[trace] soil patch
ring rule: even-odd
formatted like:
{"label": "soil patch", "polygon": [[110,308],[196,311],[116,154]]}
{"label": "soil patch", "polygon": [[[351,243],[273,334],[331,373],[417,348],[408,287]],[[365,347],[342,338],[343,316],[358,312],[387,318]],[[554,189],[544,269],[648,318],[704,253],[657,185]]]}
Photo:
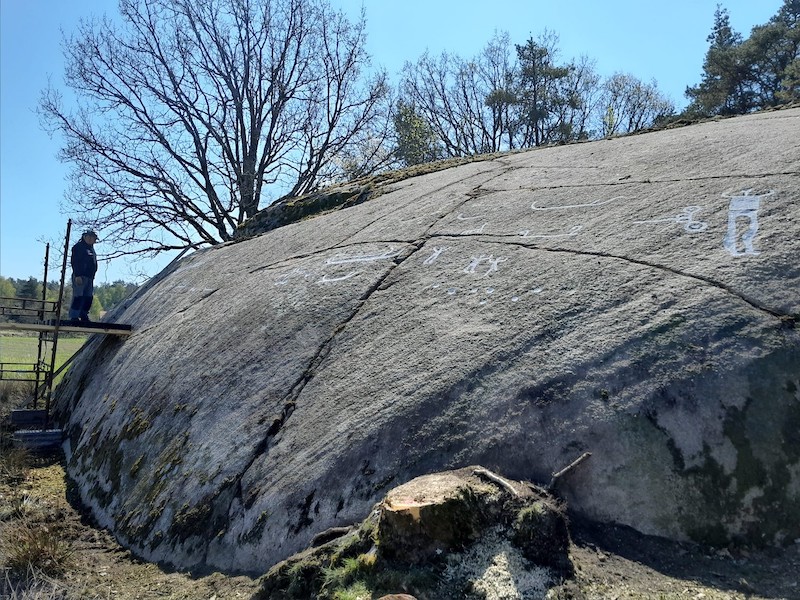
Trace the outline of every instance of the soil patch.
{"label": "soil patch", "polygon": [[[573,521],[570,555],[575,568],[575,577],[549,592],[547,598],[558,599],[759,600],[800,599],[800,543],[781,549],[750,551],[739,549],[714,550],[642,535],[630,528]],[[0,525],[0,539],[6,539],[8,532],[24,518],[28,524],[53,527],[70,549],[68,567],[59,576],[33,572],[25,584],[6,567],[6,556],[0,554],[0,597],[13,599],[32,598],[57,598],[67,600],[89,600],[98,598],[137,599],[251,599],[259,589],[258,580],[245,577],[231,577],[217,573],[201,577],[170,571],[138,559],[118,544],[109,532],[95,526],[71,496],[61,457],[36,458],[23,480],[0,480],[0,505],[21,507],[13,511],[4,511]],[[491,589],[484,574],[475,591]],[[529,598],[530,587],[516,597]],[[366,589],[358,598],[373,598]],[[423,592],[416,596],[421,600],[428,597]]]}

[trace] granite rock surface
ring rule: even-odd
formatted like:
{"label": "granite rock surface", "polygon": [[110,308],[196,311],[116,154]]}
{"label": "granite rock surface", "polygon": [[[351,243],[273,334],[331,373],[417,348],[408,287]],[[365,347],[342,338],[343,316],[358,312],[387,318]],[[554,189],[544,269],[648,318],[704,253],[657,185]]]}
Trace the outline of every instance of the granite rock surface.
{"label": "granite rock surface", "polygon": [[592,519],[627,524],[644,533],[711,543],[781,544],[800,537],[800,332],[794,327],[800,308],[800,108],[722,120],[627,137],[508,154],[389,184],[378,198],[275,229],[264,235],[194,253],[167,268],[110,317],[133,325],[135,333],[124,341],[96,336],[87,344],[58,391],[57,410],[68,434],[65,448],[69,473],[94,516],[141,556],[183,567],[259,573],[306,546],[318,532],[359,521],[389,489],[427,473],[479,464],[512,479],[547,483],[556,472],[587,451],[592,456],[558,480],[557,491],[574,511]]}

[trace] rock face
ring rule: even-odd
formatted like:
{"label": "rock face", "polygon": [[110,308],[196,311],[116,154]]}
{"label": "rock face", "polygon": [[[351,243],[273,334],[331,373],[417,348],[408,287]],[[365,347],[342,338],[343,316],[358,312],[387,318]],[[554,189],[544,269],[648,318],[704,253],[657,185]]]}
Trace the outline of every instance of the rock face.
{"label": "rock face", "polygon": [[557,489],[574,510],[590,518],[627,524],[645,533],[722,544],[734,540],[776,544],[800,537],[800,337],[793,324],[800,311],[800,109],[791,109],[616,139],[509,154],[394,183],[376,199],[277,229],[262,236],[194,253],[169,268],[112,317],[135,327],[126,341],[96,338],[87,345],[58,392],[57,408],[70,437],[65,444],[69,473],[94,516],[142,556],[180,566],[262,572],[329,528],[359,521],[389,489],[423,474],[479,463],[510,478],[544,482],[587,450],[592,457],[559,479]]}

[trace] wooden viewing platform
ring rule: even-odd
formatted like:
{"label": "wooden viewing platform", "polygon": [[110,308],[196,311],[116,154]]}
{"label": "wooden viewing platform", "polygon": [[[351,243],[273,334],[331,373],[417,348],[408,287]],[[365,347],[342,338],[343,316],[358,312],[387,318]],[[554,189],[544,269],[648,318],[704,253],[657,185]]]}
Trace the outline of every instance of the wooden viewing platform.
{"label": "wooden viewing platform", "polygon": [[101,333],[110,335],[127,336],[132,334],[132,325],[112,323],[94,322],[87,324],[76,324],[66,321],[57,325],[50,323],[18,323],[12,322],[0,323],[0,329],[23,331],[46,332],[54,332],[85,333]]}
{"label": "wooden viewing platform", "polygon": [[[50,244],[45,245],[44,273],[41,298],[0,297],[0,330],[6,330],[38,333],[37,359],[32,364],[0,361],[0,380],[32,382],[33,386],[32,401],[28,407],[11,411],[12,444],[34,450],[47,450],[61,445],[63,433],[51,419],[50,408],[53,384],[56,378],[73,360],[78,354],[73,354],[56,369],[56,356],[59,334],[64,333],[98,334],[126,337],[132,334],[132,325],[103,322],[84,322],[61,318],[72,220],[68,220],[67,225],[58,294],[56,300],[47,300],[48,269]],[[41,400],[45,407],[41,410],[38,405]]]}
{"label": "wooden viewing platform", "polygon": [[[76,333],[110,335],[126,337],[132,334],[132,326],[127,324],[97,322],[82,323],[52,319],[33,323],[0,322],[0,330],[39,332],[39,359],[35,364],[12,363],[0,363],[0,379],[23,381],[35,381],[37,390],[44,390],[45,410],[37,409],[36,404],[38,393],[34,392],[33,409],[20,409],[12,410],[10,421],[12,428],[12,442],[14,446],[22,447],[34,452],[48,451],[59,447],[63,439],[63,432],[50,419],[50,396],[53,382],[56,376],[70,364],[76,355],[72,355],[55,371],[54,356],[58,335],[62,333]],[[52,344],[50,364],[42,359],[42,336],[49,336],[49,340]]]}

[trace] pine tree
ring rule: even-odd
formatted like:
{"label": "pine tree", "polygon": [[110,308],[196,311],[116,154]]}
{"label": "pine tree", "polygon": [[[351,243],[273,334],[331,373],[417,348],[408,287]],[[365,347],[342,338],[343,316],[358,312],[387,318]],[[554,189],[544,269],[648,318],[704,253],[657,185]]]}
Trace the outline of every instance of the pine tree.
{"label": "pine tree", "polygon": [[783,7],[765,24],[754,27],[749,38],[743,41],[740,35],[732,30],[727,10],[717,7],[714,28],[708,38],[710,45],[704,64],[704,72],[701,83],[697,86],[686,90],[686,95],[692,100],[686,112],[689,116],[701,116],[742,114],[792,101],[800,100],[800,0],[784,0]]}
{"label": "pine tree", "polygon": [[555,34],[546,31],[537,42],[530,38],[525,45],[516,45],[520,70],[520,82],[516,96],[522,108],[521,123],[527,131],[523,146],[536,146],[555,141],[567,141],[570,137],[570,132],[564,130],[564,120],[560,118],[563,107],[569,104],[570,99],[564,93],[564,86],[560,85],[569,77],[571,67],[558,65],[555,61],[558,39]]}
{"label": "pine tree", "polygon": [[729,115],[747,113],[756,108],[752,93],[747,83],[750,78],[749,68],[743,59],[742,44],[742,35],[732,30],[728,10],[718,5],[714,17],[714,27],[706,40],[711,44],[704,60],[702,81],[698,86],[687,88],[686,95],[692,100],[686,112],[693,116]]}
{"label": "pine tree", "polygon": [[746,60],[751,66],[752,88],[760,108],[775,106],[782,103],[800,99],[800,19],[800,0],[785,0],[784,4],[778,12],[767,24],[754,27],[750,37],[744,44],[742,49]]}

